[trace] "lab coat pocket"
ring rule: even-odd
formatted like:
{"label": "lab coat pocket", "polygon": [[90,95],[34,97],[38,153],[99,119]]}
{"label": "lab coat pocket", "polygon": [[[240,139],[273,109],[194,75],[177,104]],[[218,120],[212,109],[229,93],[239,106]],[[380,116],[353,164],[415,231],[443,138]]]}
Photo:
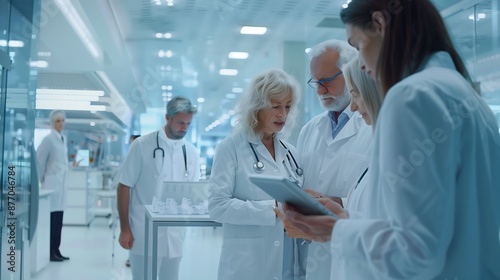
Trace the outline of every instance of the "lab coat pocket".
{"label": "lab coat pocket", "polygon": [[308,171],[306,173],[309,178],[317,178],[321,169],[322,162],[323,158],[317,156],[324,153],[317,150],[313,150],[315,151],[309,151],[298,156],[301,167],[306,170]]}
{"label": "lab coat pocket", "polygon": [[265,279],[265,275],[264,271],[266,266],[265,262],[266,258],[265,251],[265,242],[264,238],[226,238],[223,242],[219,271],[219,279],[229,280],[231,279],[246,280]]}
{"label": "lab coat pocket", "polygon": [[45,175],[44,185],[43,183],[44,190],[45,189],[50,190],[54,190],[54,192],[59,192],[61,188],[60,186],[62,185],[62,178],[58,177],[60,176],[52,175]]}

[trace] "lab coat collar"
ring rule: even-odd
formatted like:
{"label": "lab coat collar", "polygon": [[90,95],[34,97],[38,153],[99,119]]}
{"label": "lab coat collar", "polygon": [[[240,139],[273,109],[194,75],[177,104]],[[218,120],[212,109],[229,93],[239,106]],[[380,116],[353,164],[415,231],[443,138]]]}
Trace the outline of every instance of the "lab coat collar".
{"label": "lab coat collar", "polygon": [[165,131],[165,126],[159,130],[159,139],[166,143],[167,145],[172,147],[175,148],[180,147],[185,144],[185,138],[177,140],[168,138]]}
{"label": "lab coat collar", "polygon": [[453,61],[451,57],[447,52],[443,51],[439,51],[428,56],[426,60],[417,72],[419,72],[425,69],[430,68],[436,67],[447,68],[451,69],[456,70]]}
{"label": "lab coat collar", "polygon": [[61,137],[62,136],[66,139],[65,135],[64,134],[57,131],[56,129],[52,128],[51,131],[51,133],[55,135],[60,141]]}
{"label": "lab coat collar", "polygon": [[247,136],[247,138],[248,142],[249,142],[255,145],[259,145],[262,144],[261,138],[258,136],[253,135],[251,136]]}
{"label": "lab coat collar", "polygon": [[[247,136],[247,141],[251,143],[259,154],[260,155],[266,158],[271,161],[274,161],[270,156],[270,154],[267,150],[267,149],[263,144],[261,138],[258,136]],[[275,162],[282,162],[287,152],[287,151],[281,144],[278,137],[275,137],[273,141],[274,141],[275,159]]]}
{"label": "lab coat collar", "polygon": [[361,116],[359,113],[351,111],[349,105],[341,114],[346,114],[349,116],[349,120],[346,124],[334,139],[332,139],[332,130],[330,122],[331,122],[330,115],[328,111],[324,112],[321,116],[319,122],[317,122],[317,128],[319,132],[322,136],[325,141],[327,145],[331,145],[336,142],[351,137],[357,133],[360,127],[359,123],[359,119]]}
{"label": "lab coat collar", "polygon": [[[345,139],[353,136],[359,131],[360,125],[360,121],[363,121],[362,116],[358,113],[360,112],[351,112],[351,115],[349,120],[339,133],[336,135],[335,139],[331,139],[331,143],[334,143],[343,139]],[[350,111],[349,107],[347,110]]]}
{"label": "lab coat collar", "polygon": [[[350,110],[350,102],[349,105],[344,109],[339,116],[340,119],[340,115],[344,114],[348,116],[349,120],[351,118],[354,112]],[[326,114],[330,117],[336,112],[330,111],[326,112],[329,114]]]}

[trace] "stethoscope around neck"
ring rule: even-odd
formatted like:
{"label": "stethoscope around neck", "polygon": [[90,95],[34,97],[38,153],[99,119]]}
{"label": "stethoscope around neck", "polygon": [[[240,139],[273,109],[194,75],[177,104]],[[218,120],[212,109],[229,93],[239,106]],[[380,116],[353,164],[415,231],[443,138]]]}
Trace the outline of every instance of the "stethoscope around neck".
{"label": "stethoscope around neck", "polygon": [[[157,169],[156,160],[155,163],[155,168],[157,172],[158,178],[160,175],[160,173],[163,172],[163,168],[164,164],[165,153],[164,149],[159,146],[159,132],[158,130],[156,137],[156,142],[157,146],[153,151],[153,158],[156,159],[156,152],[159,151],[161,152],[162,157],[161,172]],[[184,176],[185,177],[187,178],[189,176],[189,172],[187,168],[187,157],[186,148],[184,144],[182,147],[183,152],[184,164],[185,169]]]}
{"label": "stethoscope around neck", "polygon": [[[279,140],[280,144],[287,150],[286,158],[287,158],[290,166],[293,170],[293,168],[291,163],[292,159],[295,167],[295,172],[298,176],[302,176],[303,172],[302,168],[299,167],[297,162],[290,150],[289,150],[281,140]],[[254,155],[256,161],[253,165],[253,170],[257,173],[262,173],[265,169],[265,164],[261,161],[260,160],[252,144],[249,141],[249,145]]]}

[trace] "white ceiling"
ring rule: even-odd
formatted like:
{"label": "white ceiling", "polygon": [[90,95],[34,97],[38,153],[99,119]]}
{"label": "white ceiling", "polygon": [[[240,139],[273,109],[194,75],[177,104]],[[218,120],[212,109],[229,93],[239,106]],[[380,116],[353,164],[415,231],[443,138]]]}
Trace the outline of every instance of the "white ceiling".
{"label": "white ceiling", "polygon": [[[163,92],[161,86],[172,85],[172,95],[184,95],[195,101],[199,97],[205,97],[205,102],[198,118],[202,127],[207,125],[235,106],[237,99],[227,99],[226,95],[234,87],[245,87],[251,77],[266,69],[283,67],[283,46],[285,41],[301,41],[310,46],[329,38],[345,38],[344,29],[338,17],[342,5],[346,1],[328,0],[173,0],[174,5],[169,7],[166,0],[161,0],[162,5],[156,5],[154,0],[58,0],[71,2],[96,41],[101,54],[98,58],[92,56],[63,14],[51,0],[43,0],[43,9],[40,33],[40,58],[49,62],[49,68],[40,69],[38,87],[78,89],[104,89],[110,97],[109,83],[104,83],[96,71],[104,72],[121,96],[125,99],[132,112],[137,114],[145,112],[146,108],[164,108]],[[468,7],[475,1],[437,0],[436,4],[440,10],[450,11],[448,23],[462,53],[466,56],[472,55],[472,21],[464,20],[465,11],[460,7]],[[498,53],[498,0],[489,0],[478,7],[489,15],[485,20],[478,22],[478,58]],[[242,25],[266,26],[269,32],[262,36],[239,34]],[[247,60],[233,60],[226,57],[230,51],[244,51],[250,53]],[[218,75],[219,68],[236,68],[240,73],[233,77]],[[159,32],[172,32],[172,39],[159,39],[154,35]],[[158,57],[159,50],[172,50],[172,58]],[[494,70],[499,71],[492,64],[477,72]],[[498,78],[489,78],[488,82],[493,82]]]}

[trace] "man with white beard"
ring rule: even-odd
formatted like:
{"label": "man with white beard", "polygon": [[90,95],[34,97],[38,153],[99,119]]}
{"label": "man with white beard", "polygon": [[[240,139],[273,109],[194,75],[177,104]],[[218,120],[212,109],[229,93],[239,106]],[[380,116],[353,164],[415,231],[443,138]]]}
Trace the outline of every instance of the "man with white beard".
{"label": "man with white beard", "polygon": [[[315,88],[321,104],[325,111],[308,122],[302,129],[298,138],[297,149],[304,170],[304,182],[303,187],[312,189],[318,192],[317,195],[325,195],[341,203],[368,165],[371,147],[372,137],[371,126],[366,125],[359,113],[350,111],[350,94],[346,88],[343,74],[341,70],[344,65],[357,56],[357,51],[345,42],[338,40],[327,40],[313,47],[310,53],[310,67],[311,79],[307,82],[311,87]],[[330,243],[312,242],[309,246],[306,262],[304,257],[307,243],[295,243],[298,248],[299,256],[298,261],[302,275],[306,265],[307,280],[330,279],[330,273],[335,274],[334,270],[330,272],[331,262]],[[301,275],[298,279],[305,279]]]}

